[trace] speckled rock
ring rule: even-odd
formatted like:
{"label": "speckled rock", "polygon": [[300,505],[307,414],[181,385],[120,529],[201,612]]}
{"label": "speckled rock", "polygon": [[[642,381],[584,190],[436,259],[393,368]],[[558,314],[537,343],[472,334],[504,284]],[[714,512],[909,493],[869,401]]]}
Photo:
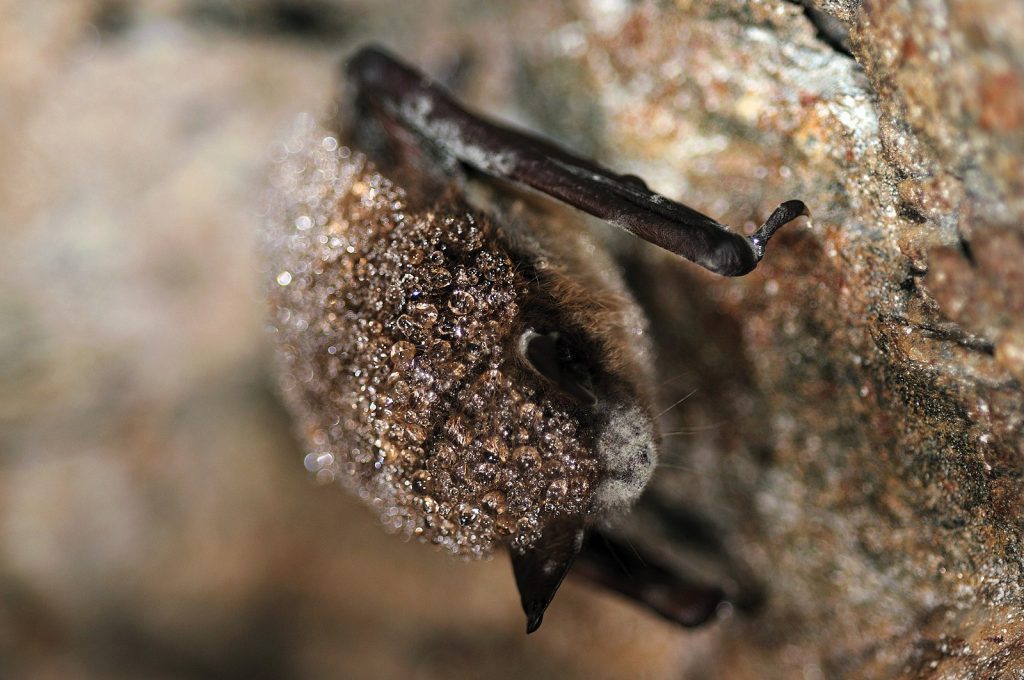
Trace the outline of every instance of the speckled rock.
{"label": "speckled rock", "polygon": [[[1024,138],[1016,116],[1021,53],[1019,12],[978,3],[930,3],[818,3],[818,8],[850,24],[853,59],[818,39],[802,8],[785,3],[725,3],[667,11],[656,5],[582,4],[563,57],[585,72],[597,100],[588,117],[601,121],[605,153],[641,176],[664,177],[661,189],[741,223],[756,222],[777,198],[800,197],[814,212],[813,226],[781,237],[760,271],[739,282],[710,280],[645,249],[628,248],[623,257],[632,285],[653,320],[662,375],[684,377],[664,384],[665,405],[696,388],[696,395],[663,419],[663,429],[683,436],[667,440],[648,506],[688,508],[714,518],[735,555],[764,579],[766,604],[752,619],[725,621],[693,676],[955,677],[1021,672],[1022,544],[1022,398],[1020,378],[1020,144]],[[670,523],[652,530],[653,511],[625,530],[636,543],[663,545]]]}

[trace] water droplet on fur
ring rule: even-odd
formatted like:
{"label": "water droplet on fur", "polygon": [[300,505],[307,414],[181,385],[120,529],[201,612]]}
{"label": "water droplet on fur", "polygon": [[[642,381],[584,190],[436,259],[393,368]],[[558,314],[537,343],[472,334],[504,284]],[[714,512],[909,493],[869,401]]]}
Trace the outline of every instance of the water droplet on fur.
{"label": "water droplet on fur", "polygon": [[437,289],[446,287],[450,285],[452,281],[452,276],[450,271],[443,267],[432,267],[429,272],[429,281],[432,287]]}
{"label": "water droplet on fur", "polygon": [[453,313],[460,316],[464,316],[472,312],[476,304],[475,298],[468,292],[461,290],[455,290],[452,294],[448,301],[448,307]]}

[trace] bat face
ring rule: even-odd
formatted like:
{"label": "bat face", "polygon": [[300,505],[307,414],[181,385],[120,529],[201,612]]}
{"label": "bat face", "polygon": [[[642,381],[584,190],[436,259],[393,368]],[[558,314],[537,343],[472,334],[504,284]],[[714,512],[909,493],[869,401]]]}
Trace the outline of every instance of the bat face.
{"label": "bat face", "polygon": [[[481,556],[508,545],[530,632],[538,628],[546,608],[595,524],[629,508],[641,493],[656,464],[656,434],[649,401],[651,370],[645,321],[611,260],[568,212],[524,204],[503,182],[528,187],[608,221],[722,275],[741,275],[756,267],[773,232],[807,210],[799,200],[782,203],[753,237],[741,237],[706,216],[650,191],[640,178],[619,175],[529,134],[498,126],[468,112],[424,76],[378,49],[366,48],[349,61],[343,121],[304,125],[277,168],[266,242],[273,282],[270,297],[284,392],[308,451],[307,465],[323,478],[335,479],[377,509],[386,527],[435,543],[459,555]],[[634,582],[616,587],[686,626],[706,619],[722,596],[719,590],[669,583],[661,566],[648,561],[643,568],[649,587]],[[608,561],[589,549],[583,553],[603,575]]]}

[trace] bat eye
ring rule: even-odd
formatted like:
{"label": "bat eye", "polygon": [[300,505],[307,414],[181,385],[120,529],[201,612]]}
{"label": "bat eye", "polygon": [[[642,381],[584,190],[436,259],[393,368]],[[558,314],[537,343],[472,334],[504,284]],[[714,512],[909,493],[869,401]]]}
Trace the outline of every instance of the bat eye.
{"label": "bat eye", "polygon": [[586,406],[592,406],[598,402],[594,392],[590,373],[580,355],[562,335],[556,332],[542,334],[528,329],[520,338],[520,347],[522,355],[535,371],[556,385],[565,393],[579,403]]}

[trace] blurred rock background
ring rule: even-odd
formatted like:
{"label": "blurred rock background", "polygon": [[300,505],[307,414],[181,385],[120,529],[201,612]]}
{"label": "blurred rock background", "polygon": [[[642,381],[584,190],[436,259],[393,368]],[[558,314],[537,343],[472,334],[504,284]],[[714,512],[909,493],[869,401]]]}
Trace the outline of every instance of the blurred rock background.
{"label": "blurred rock background", "polygon": [[[0,0],[0,219],[5,255],[0,271],[0,678],[351,678],[1011,677],[1024,673],[1022,498],[1024,343],[1024,5],[987,0],[589,1],[490,3],[468,1],[178,0],[25,2]],[[724,546],[757,576],[767,599],[756,614],[729,612],[703,631],[683,631],[585,583],[567,583],[538,634],[527,639],[508,567],[502,560],[468,564],[384,534],[370,510],[309,478],[273,389],[255,244],[262,177],[275,142],[299,111],[322,112],[332,100],[338,59],[372,38],[438,75],[458,73],[462,95],[494,114],[529,125],[742,229],[757,223],[781,200],[800,197],[812,208],[813,222],[781,233],[760,269],[742,280],[723,281],[608,234],[654,323],[665,407],[696,389],[694,396],[665,415],[665,464],[624,535],[685,564],[699,564],[675,511],[710,517]]]}

